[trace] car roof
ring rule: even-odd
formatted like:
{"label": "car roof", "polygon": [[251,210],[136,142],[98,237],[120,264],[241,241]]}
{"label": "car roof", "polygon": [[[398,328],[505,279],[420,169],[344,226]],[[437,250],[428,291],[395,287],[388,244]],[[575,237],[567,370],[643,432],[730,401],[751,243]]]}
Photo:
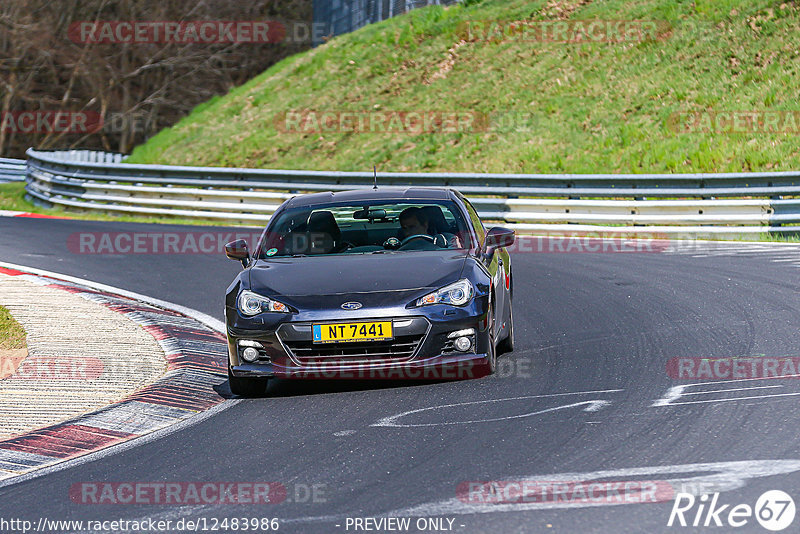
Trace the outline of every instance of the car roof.
{"label": "car roof", "polygon": [[380,186],[376,189],[370,188],[333,192],[324,192],[298,195],[287,201],[286,207],[310,206],[338,202],[363,201],[417,200],[446,200],[450,198],[451,189],[443,187],[414,187]]}

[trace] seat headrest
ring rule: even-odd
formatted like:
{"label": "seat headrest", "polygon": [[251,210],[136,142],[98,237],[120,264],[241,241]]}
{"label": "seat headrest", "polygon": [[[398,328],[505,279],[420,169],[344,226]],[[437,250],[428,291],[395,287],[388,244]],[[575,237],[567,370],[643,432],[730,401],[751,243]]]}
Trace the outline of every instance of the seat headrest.
{"label": "seat headrest", "polygon": [[448,225],[441,209],[439,206],[425,206],[420,208],[428,220],[428,232],[431,234],[440,233],[449,231]]}
{"label": "seat headrest", "polygon": [[341,232],[332,212],[328,211],[316,211],[309,217],[308,226],[308,233],[324,233],[329,235],[333,240],[338,242],[341,237]]}

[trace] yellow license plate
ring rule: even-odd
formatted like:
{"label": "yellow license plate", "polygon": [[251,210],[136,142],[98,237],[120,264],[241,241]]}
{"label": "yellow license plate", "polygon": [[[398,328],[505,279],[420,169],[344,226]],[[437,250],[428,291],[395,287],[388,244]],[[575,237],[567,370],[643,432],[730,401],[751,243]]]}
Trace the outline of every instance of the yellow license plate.
{"label": "yellow license plate", "polygon": [[312,324],[313,341],[316,343],[326,343],[388,340],[393,338],[392,321],[384,321],[380,322],[339,323],[333,324]]}

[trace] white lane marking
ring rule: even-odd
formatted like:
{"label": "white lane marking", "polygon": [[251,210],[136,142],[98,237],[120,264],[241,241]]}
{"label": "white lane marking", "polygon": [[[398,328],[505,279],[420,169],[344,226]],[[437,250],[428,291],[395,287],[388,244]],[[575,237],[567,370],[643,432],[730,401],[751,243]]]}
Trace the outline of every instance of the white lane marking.
{"label": "white lane marking", "polygon": [[707,381],[689,384],[685,384],[684,386],[711,385],[716,384],[739,383],[747,382],[751,381],[768,380],[774,380],[788,378],[800,378],[800,374],[792,374],[790,375],[786,375],[765,377],[761,377],[741,379],[736,379],[713,381]]}
{"label": "white lane marking", "polygon": [[694,392],[683,393],[684,396],[689,395],[701,395],[708,394],[725,392],[742,391],[747,391],[760,389],[779,388],[785,387],[781,385],[773,385],[771,386],[757,386],[746,388],[735,388],[714,390]]}
{"label": "white lane marking", "polygon": [[[741,242],[732,244],[721,242],[699,240],[671,243],[670,248],[666,253],[688,256],[694,258],[721,257],[732,257],[759,258],[773,262],[787,262],[791,265],[797,265],[799,248],[797,243],[761,242]],[[791,256],[795,256],[792,262]]]}
{"label": "white lane marking", "polygon": [[[244,399],[227,399],[207,410],[170,426],[110,447],[75,458],[66,460],[5,480],[0,480],[0,488],[14,485],[58,471],[100,459],[148,443],[197,424],[211,417],[240,403]],[[83,279],[49,271],[0,261],[0,266],[86,286],[98,290],[113,293],[184,314],[204,324],[217,332],[225,333],[224,323],[198,311],[179,305],[153,298],[133,292]]]}
{"label": "white lane marking", "polygon": [[343,431],[338,431],[333,433],[333,435],[339,437],[351,435],[356,433],[356,431],[354,430],[341,430]]}
{"label": "white lane marking", "polygon": [[588,405],[583,411],[594,412],[611,403],[605,400],[591,400],[579,402],[524,414],[494,418],[465,421],[451,421],[432,423],[409,424],[397,423],[398,419],[414,414],[427,411],[463,406],[531,399],[556,397],[570,395],[578,395],[604,393],[611,393],[623,391],[619,389],[605,390],[525,396],[448,404],[433,406],[402,412],[398,414],[386,417],[370,425],[374,427],[420,427],[479,423],[515,419],[529,417],[567,408]]}
{"label": "white lane marking", "polygon": [[[764,380],[772,380],[790,378],[799,378],[800,374],[771,377],[764,377],[718,381],[703,382],[679,385],[671,387],[662,398],[655,400],[650,407],[672,406],[671,405],[723,402],[738,400],[755,399],[790,396],[800,395],[800,393],[788,393],[731,398],[713,399],[698,401],[674,402],[682,396],[696,394],[701,394],[705,392],[693,392],[685,393],[686,388],[709,385],[724,384],[741,384],[746,382],[750,382]],[[783,385],[775,386],[757,386],[741,388],[732,388],[710,391],[707,393],[722,393],[730,391],[743,391],[761,389],[772,387],[783,388]]]}
{"label": "white lane marking", "polygon": [[592,401],[586,401],[591,404],[586,408],[582,411],[589,412],[593,412],[598,411],[602,408],[607,406],[611,404],[611,401],[599,400],[594,400]]}
{"label": "white lane marking", "polygon": [[696,245],[702,245],[711,249],[731,249],[736,250],[752,248],[762,248],[771,249],[784,247],[789,249],[798,247],[798,243],[792,242],[766,241],[743,241],[696,239],[686,239],[682,240],[670,239],[664,241],[678,251],[689,251],[693,248],[697,248]]}
{"label": "white lane marking", "polygon": [[709,403],[724,402],[744,400],[759,399],[773,398],[777,397],[796,396],[800,395],[800,391],[796,393],[786,393],[767,395],[763,395],[740,397],[731,398],[715,399],[692,401],[673,402],[668,405],[681,405],[692,404]]}
{"label": "white lane marking", "polygon": [[[697,495],[714,492],[726,492],[744,487],[749,479],[792,473],[800,470],[800,460],[757,460],[691,464],[618,469],[579,473],[550,474],[520,477],[505,477],[504,480],[540,482],[584,482],[603,479],[618,480],[629,480],[636,476],[638,480],[660,481],[672,486],[674,493],[681,492]],[[527,510],[540,510],[562,508],[580,508],[602,506],[615,506],[629,504],[640,504],[609,499],[600,501],[578,502],[574,501],[494,503],[466,502],[458,497],[448,499],[428,502],[415,506],[389,512],[388,516],[431,516],[457,514],[478,514],[498,512],[517,512]],[[659,475],[673,475],[682,473],[692,475],[684,477],[660,478]]]}
{"label": "white lane marking", "polygon": [[127,290],[81,278],[6,262],[0,261],[0,267],[18,270],[82,285],[101,291],[106,291],[160,307],[179,312],[200,322],[220,333],[225,334],[226,330],[223,322],[211,316],[187,307]]}

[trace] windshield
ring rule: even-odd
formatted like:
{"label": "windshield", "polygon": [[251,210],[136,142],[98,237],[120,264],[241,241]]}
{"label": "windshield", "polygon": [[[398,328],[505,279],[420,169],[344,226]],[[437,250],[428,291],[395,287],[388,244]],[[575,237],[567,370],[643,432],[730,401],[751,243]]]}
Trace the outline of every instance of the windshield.
{"label": "windshield", "polygon": [[431,202],[403,200],[377,203],[361,203],[331,204],[292,208],[282,211],[275,220],[271,221],[257,257],[261,259],[287,256],[374,253],[470,248],[471,240],[464,218],[454,203],[450,201],[437,201]]}

